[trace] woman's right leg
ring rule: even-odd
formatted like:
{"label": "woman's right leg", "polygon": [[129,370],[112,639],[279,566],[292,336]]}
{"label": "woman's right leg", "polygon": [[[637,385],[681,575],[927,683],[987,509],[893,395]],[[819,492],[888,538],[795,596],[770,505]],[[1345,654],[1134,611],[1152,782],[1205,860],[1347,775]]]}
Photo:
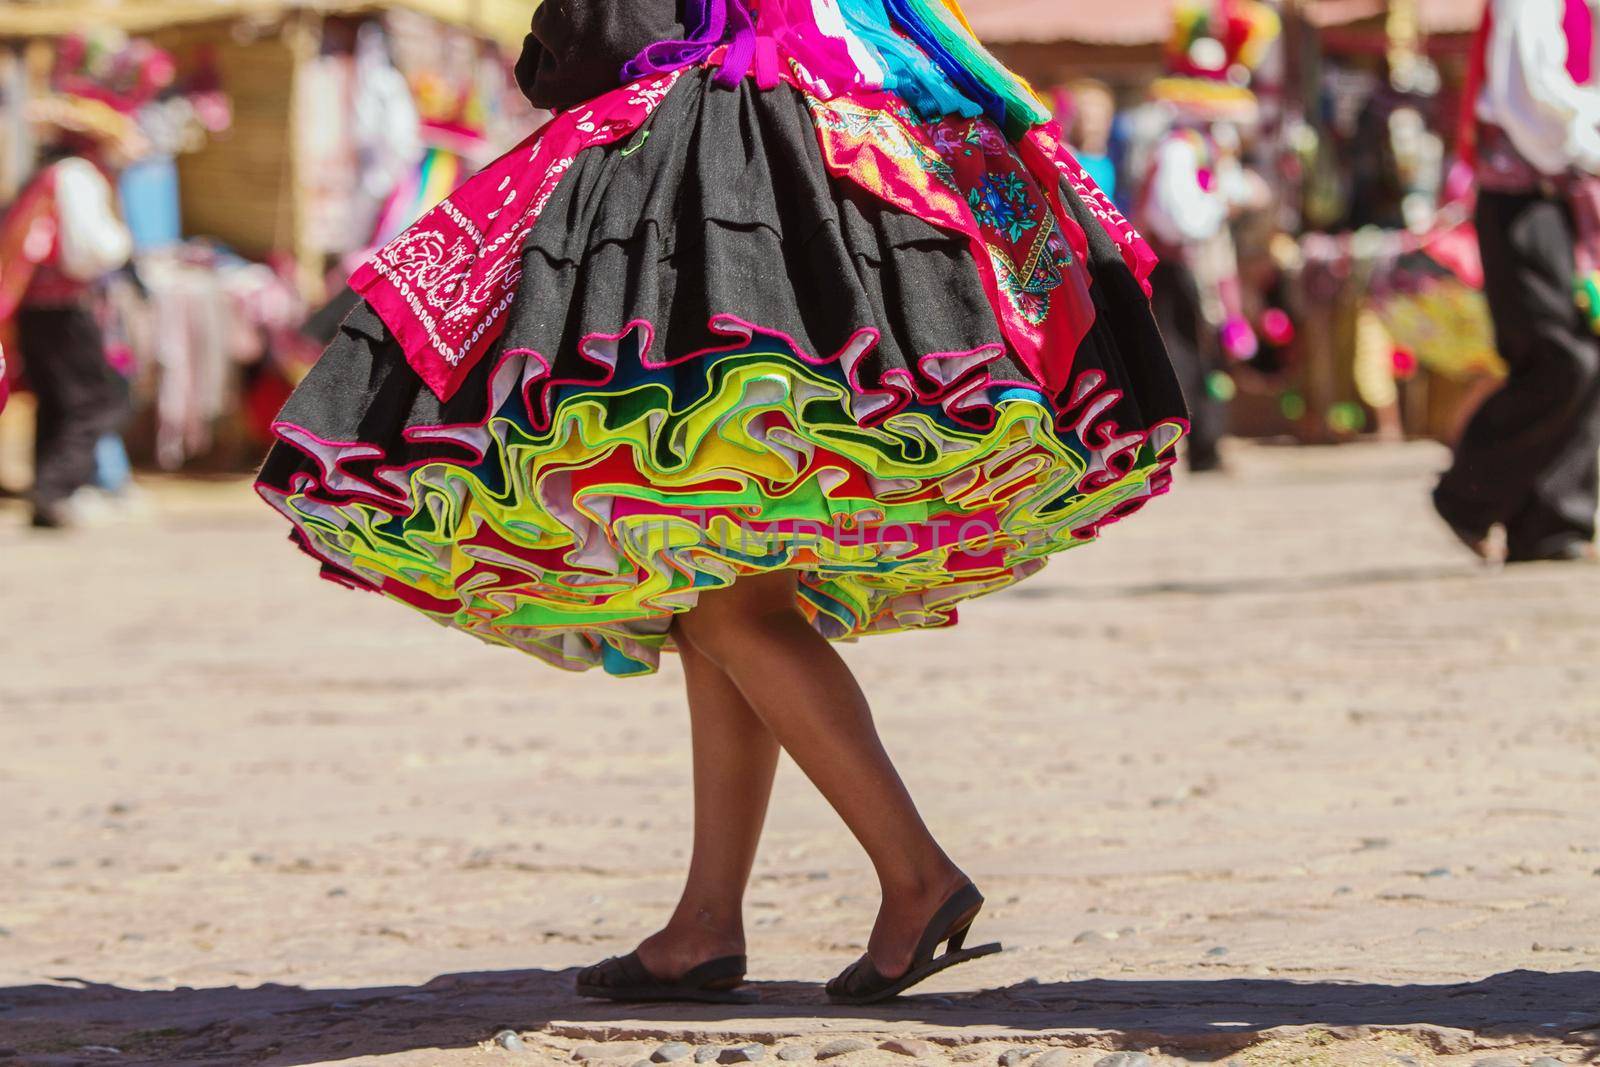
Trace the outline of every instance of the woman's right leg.
{"label": "woman's right leg", "polygon": [[727,675],[674,629],[674,636],[683,664],[691,721],[694,798],[694,837],[689,873],[679,903],[665,928],[645,940],[637,950],[644,967],[661,979],[675,979],[702,962],[745,952],[742,905],[765,818],[779,754],[778,742]]}

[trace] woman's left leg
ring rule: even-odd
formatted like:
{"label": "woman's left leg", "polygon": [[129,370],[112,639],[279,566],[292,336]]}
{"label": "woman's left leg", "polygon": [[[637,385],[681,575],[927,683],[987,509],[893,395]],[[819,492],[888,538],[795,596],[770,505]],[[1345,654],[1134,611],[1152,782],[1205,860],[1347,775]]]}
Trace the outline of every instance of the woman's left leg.
{"label": "woman's left leg", "polygon": [[675,979],[702,962],[745,952],[742,905],[764,823],[779,754],[779,744],[726,674],[674,631],[685,674],[693,741],[694,819],[693,851],[687,880],[678,905],[666,926],[638,946],[640,960],[657,978]]}

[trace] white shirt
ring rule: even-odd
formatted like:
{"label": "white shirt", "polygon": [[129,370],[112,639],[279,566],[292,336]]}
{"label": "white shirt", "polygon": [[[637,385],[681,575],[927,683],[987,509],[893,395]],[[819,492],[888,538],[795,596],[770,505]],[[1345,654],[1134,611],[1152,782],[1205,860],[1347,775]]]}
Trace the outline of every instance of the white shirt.
{"label": "white shirt", "polygon": [[54,191],[59,223],[59,266],[63,273],[78,281],[92,282],[127,264],[133,251],[132,235],[116,214],[110,184],[94,165],[81,158],[69,158],[55,164]]}
{"label": "white shirt", "polygon": [[1476,106],[1478,119],[1503,129],[1514,146],[1530,164],[1547,175],[1558,175],[1574,168],[1600,174],[1600,89],[1576,84],[1566,69],[1568,49],[1564,26],[1565,0],[1492,0],[1492,24],[1487,47],[1484,87]]}
{"label": "white shirt", "polygon": [[1218,234],[1228,220],[1229,206],[1227,199],[1215,185],[1209,189],[1202,183],[1200,175],[1202,161],[1199,150],[1189,137],[1170,135],[1156,151],[1152,181],[1140,226],[1161,242],[1174,247],[1202,242]]}

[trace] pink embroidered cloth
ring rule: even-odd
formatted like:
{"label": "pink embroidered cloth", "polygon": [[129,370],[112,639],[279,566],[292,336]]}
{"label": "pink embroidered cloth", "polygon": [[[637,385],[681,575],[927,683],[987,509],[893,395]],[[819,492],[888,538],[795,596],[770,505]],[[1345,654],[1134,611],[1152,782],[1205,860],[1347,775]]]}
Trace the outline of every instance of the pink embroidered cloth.
{"label": "pink embroidered cloth", "polygon": [[1059,124],[1051,122],[1035,128],[1019,144],[1019,152],[1031,167],[1039,166],[1052,167],[1063,176],[1118,247],[1125,264],[1139,282],[1148,298],[1152,292],[1149,279],[1159,259],[1146,240],[1094,181],[1071,153]]}
{"label": "pink embroidered cloth", "polygon": [[676,71],[648,76],[556,117],[523,143],[481,171],[358,269],[349,283],[375,310],[402,348],[411,367],[440,399],[448,399],[504,330],[506,314],[518,291],[523,244],[560,182],[582,150],[627,139],[645,123],[683,73]]}

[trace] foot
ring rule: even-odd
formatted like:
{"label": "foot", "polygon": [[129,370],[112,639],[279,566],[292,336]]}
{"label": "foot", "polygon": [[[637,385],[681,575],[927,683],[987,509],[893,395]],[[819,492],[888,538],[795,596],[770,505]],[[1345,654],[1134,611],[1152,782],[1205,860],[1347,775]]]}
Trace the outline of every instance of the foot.
{"label": "foot", "polygon": [[971,881],[953,863],[936,874],[894,889],[884,888],[882,901],[868,945],[868,956],[880,975],[889,979],[899,978],[909,970],[919,941],[938,909],[957,891]]}
{"label": "foot", "polygon": [[1451,531],[1461,543],[1483,563],[1489,566],[1496,566],[1505,563],[1505,550],[1497,545],[1491,533],[1479,533],[1459,527],[1450,526]]}
{"label": "foot", "polygon": [[667,927],[645,939],[636,950],[642,963],[651,974],[664,981],[676,981],[697,966],[712,960],[745,954],[745,940],[742,930],[718,929],[703,916],[699,921],[679,921],[676,917]]}
{"label": "foot", "polygon": [[1436,490],[1431,498],[1436,512],[1459,542],[1475,555],[1483,563],[1490,566],[1497,566],[1505,563],[1505,548],[1494,539],[1492,526],[1481,528],[1461,522],[1451,515],[1447,500]]}
{"label": "foot", "polygon": [[1570,562],[1594,564],[1600,563],[1600,548],[1592,541],[1576,541],[1563,546],[1555,551],[1538,554],[1511,553],[1507,561],[1514,563],[1539,562]]}
{"label": "foot", "polygon": [[686,1002],[732,1004],[754,1003],[760,998],[751,991],[740,988],[746,981],[746,962],[744,956],[719,957],[699,965],[677,979],[664,979],[650,971],[642,962],[636,951],[625,956],[608,959],[583,969],[575,978],[575,991],[579,996],[623,1002]]}
{"label": "foot", "polygon": [[34,508],[31,521],[32,528],[55,530],[70,529],[75,523],[71,508],[66,502],[38,502]]}

